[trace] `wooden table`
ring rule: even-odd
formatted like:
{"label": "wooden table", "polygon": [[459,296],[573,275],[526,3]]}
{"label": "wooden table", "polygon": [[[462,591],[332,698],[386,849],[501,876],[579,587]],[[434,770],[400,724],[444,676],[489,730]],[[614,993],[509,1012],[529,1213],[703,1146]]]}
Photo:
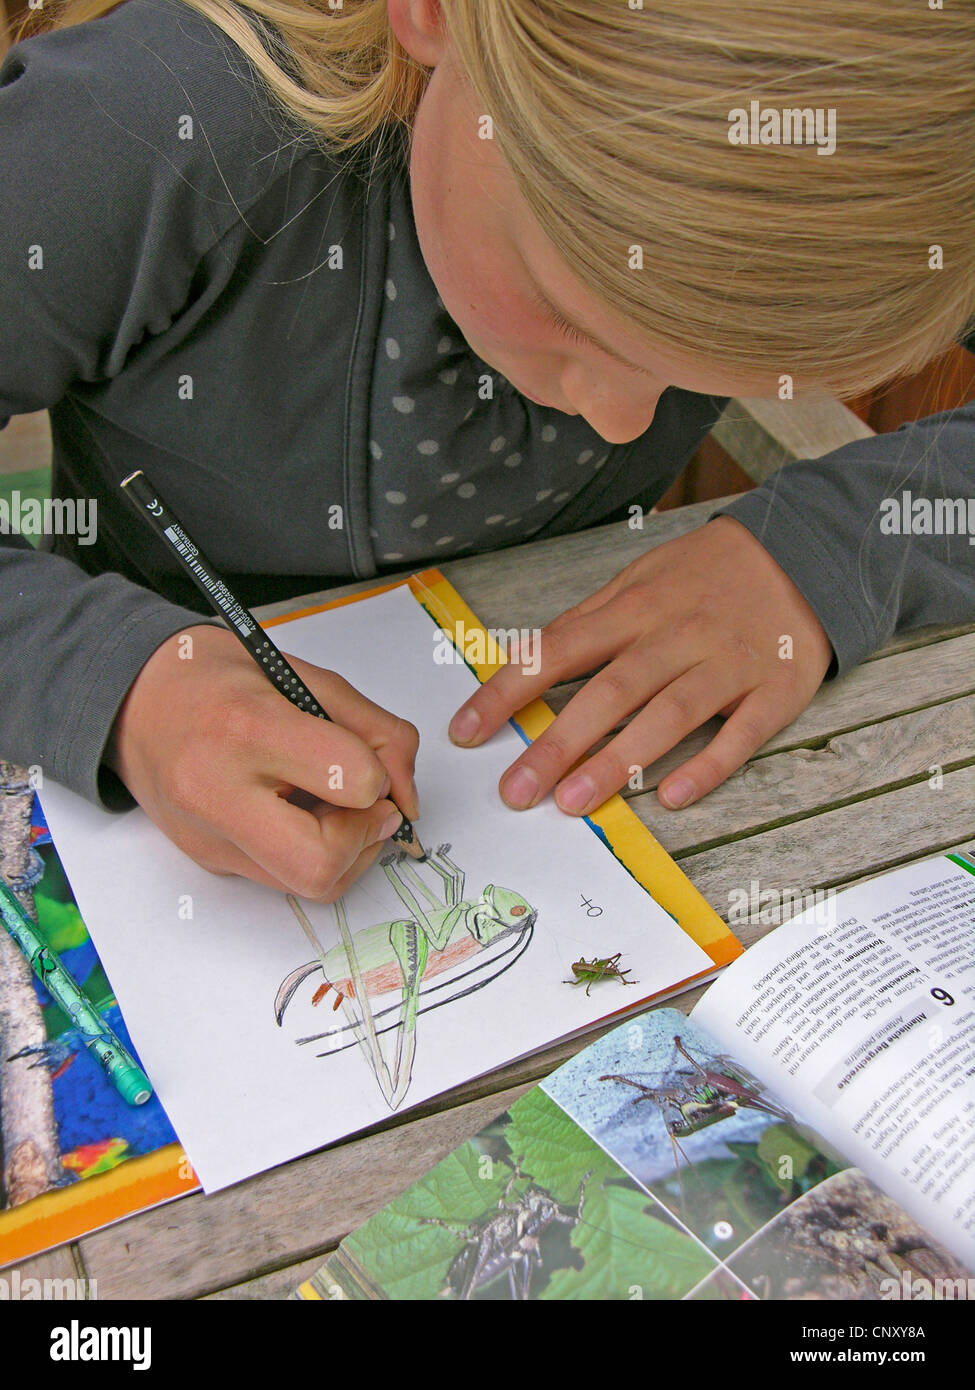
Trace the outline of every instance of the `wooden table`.
{"label": "wooden table", "polygon": [[[628,794],[630,805],[720,914],[728,917],[731,890],[758,880],[763,890],[842,888],[891,867],[953,848],[975,849],[975,623],[961,628],[919,630],[893,643],[840,680],[824,685],[807,710],[769,742],[742,771],[695,806],[679,812],[664,811],[651,788],[710,735],[706,726],[655,765],[645,791]],[[97,1298],[284,1298],[351,1231],[583,1045],[578,1039],[504,1069],[396,1117],[371,1131],[206,1198],[197,1193],[22,1264],[22,1276],[97,1279]],[[717,504],[711,501],[647,517],[642,533],[617,525],[442,565],[450,580],[488,627],[540,626],[599,586],[644,549],[701,525]],[[371,586],[365,582],[259,609],[262,618]],[[746,946],[772,928],[750,925],[735,928]],[[578,686],[578,682],[555,689],[549,703],[560,709]],[[686,1011],[702,993],[699,987],[676,1001]]]}

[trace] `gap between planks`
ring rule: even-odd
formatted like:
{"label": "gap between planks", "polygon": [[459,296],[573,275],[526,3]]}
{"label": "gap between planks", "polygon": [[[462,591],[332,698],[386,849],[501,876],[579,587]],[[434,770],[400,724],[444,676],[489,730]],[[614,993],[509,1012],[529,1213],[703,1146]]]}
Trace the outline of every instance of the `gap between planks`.
{"label": "gap between planks", "polygon": [[[917,784],[791,823],[681,859],[680,867],[719,914],[728,920],[733,892],[748,891],[753,880],[764,890],[808,892],[844,887],[863,878],[865,862],[870,864],[869,876],[916,860],[931,857],[975,839],[975,764],[945,775],[942,786],[919,797]],[[732,928],[746,946],[766,933],[732,921]]]}
{"label": "gap between planks", "polygon": [[826,746],[795,748],[750,762],[697,803],[675,813],[660,806],[657,797],[649,792],[628,799],[630,808],[672,856],[679,859],[828,811],[871,799],[911,786],[922,789],[939,770],[942,776],[975,763],[975,694],[864,726],[830,739]]}

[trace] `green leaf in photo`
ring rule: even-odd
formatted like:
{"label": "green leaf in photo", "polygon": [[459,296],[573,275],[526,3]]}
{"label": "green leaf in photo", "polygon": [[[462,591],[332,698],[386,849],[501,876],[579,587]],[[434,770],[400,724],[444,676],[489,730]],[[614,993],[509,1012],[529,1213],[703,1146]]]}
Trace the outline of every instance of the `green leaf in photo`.
{"label": "green leaf in photo", "polygon": [[[494,1212],[513,1174],[506,1164],[488,1161],[471,1140],[443,1160],[432,1171],[376,1215],[343,1243],[353,1257],[393,1299],[433,1299],[445,1290],[450,1263],[464,1246],[463,1228]],[[453,1230],[425,1223],[426,1218],[437,1218],[450,1224]],[[513,1197],[527,1185],[527,1178],[513,1188]]]}
{"label": "green leaf in photo", "polygon": [[785,1191],[792,1191],[794,1183],[798,1183],[805,1191],[807,1184],[802,1181],[812,1164],[824,1157],[819,1149],[809,1142],[791,1125],[780,1123],[768,1126],[762,1133],[757,1144],[757,1154],[774,1182]]}
{"label": "green leaf in photo", "polygon": [[582,1217],[572,1231],[572,1244],[584,1255],[583,1268],[555,1271],[540,1297],[546,1300],[591,1300],[680,1299],[715,1267],[715,1259],[686,1232],[653,1214],[653,1201],[635,1185],[609,1184],[592,1189],[587,1185]]}
{"label": "green leaf in photo", "polygon": [[35,890],[34,899],[38,917],[38,924],[43,932],[48,945],[58,954],[84,944],[88,939],[87,929],[74,902],[65,902],[53,897],[44,896],[41,884]]}
{"label": "green leaf in photo", "polygon": [[591,1174],[590,1182],[597,1186],[606,1178],[623,1176],[623,1170],[540,1089],[534,1088],[511,1107],[510,1120],[505,1136],[512,1155],[512,1163],[519,1162],[521,1170],[558,1202],[568,1206],[575,1206],[578,1202],[580,1184],[587,1172]]}

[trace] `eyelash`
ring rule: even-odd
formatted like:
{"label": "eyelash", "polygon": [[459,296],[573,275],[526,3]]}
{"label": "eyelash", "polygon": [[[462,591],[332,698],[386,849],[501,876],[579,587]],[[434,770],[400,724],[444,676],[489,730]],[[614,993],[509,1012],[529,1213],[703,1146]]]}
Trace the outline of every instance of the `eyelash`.
{"label": "eyelash", "polygon": [[[560,314],[552,309],[536,294],[533,298],[536,306],[548,321],[565,337],[574,342],[590,348],[593,346],[592,341],[571,324]],[[640,369],[629,364],[623,364],[632,372],[638,375],[644,375]]]}
{"label": "eyelash", "polygon": [[591,341],[582,334],[575,326],[570,324],[558,313],[549,315],[551,323],[567,338],[576,343],[592,347]]}
{"label": "eyelash", "polygon": [[591,341],[560,314],[554,311],[536,294],[533,299],[535,305],[549,323],[553,325],[563,336],[578,344],[591,347]]}

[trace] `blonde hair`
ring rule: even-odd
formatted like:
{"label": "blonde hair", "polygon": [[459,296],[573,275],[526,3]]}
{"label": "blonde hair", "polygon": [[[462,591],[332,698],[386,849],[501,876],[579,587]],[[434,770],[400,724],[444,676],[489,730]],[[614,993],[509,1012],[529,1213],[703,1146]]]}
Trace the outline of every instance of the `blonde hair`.
{"label": "blonde hair", "polygon": [[[590,293],[649,340],[747,377],[790,374],[797,383],[850,397],[920,368],[959,338],[975,309],[975,0],[956,0],[934,11],[918,0],[809,0],[800,8],[772,0],[716,0],[691,8],[685,0],[442,0],[445,29],[479,111],[491,117],[495,138],[524,200],[551,244]],[[382,0],[259,0],[183,0],[237,43],[278,101],[333,148],[347,148],[411,124],[430,74],[402,49]],[[761,108],[836,111],[836,152],[823,157],[812,144],[731,144],[730,112],[754,102]],[[50,27],[60,28],[97,18],[115,7],[119,0],[55,0]],[[280,34],[291,72],[257,38],[268,24]]]}

